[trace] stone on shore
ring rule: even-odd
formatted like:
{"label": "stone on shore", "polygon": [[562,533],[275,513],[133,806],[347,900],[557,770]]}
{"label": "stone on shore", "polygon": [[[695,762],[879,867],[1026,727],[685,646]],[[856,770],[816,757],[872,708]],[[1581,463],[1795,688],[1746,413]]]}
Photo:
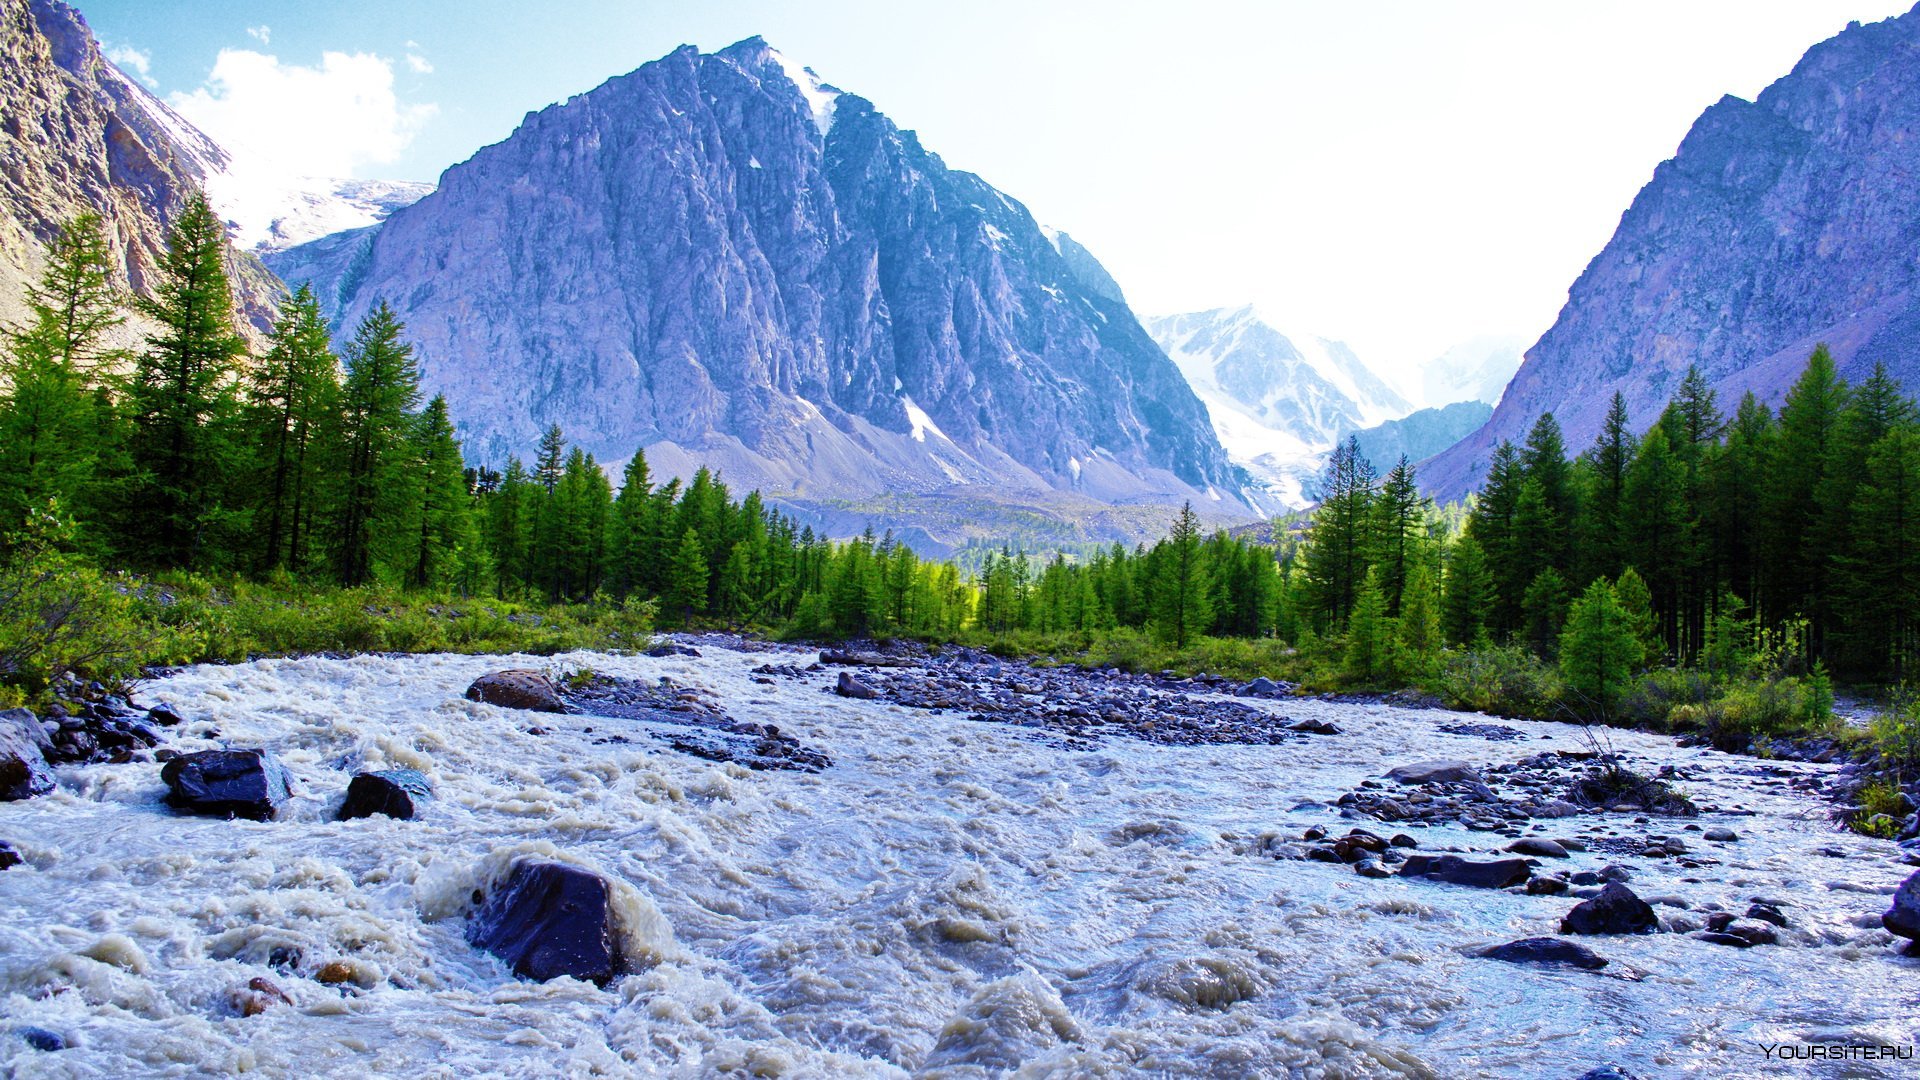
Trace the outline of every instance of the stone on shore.
{"label": "stone on shore", "polygon": [[1907,878],[1895,893],[1892,905],[1882,916],[1884,929],[1896,935],[1920,942],[1920,871],[1916,871]]}
{"label": "stone on shore", "polygon": [[873,700],[879,697],[878,691],[855,676],[852,672],[841,671],[834,690],[839,696],[862,700]]}

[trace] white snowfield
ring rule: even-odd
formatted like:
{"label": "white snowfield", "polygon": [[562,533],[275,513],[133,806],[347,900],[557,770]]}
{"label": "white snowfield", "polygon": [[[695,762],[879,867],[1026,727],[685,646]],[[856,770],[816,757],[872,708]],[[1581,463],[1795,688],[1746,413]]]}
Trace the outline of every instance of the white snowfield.
{"label": "white snowfield", "polygon": [[[1609,1060],[1647,1076],[1780,1076],[1761,1043],[1915,1041],[1915,961],[1899,958],[1877,919],[1904,873],[1888,844],[1832,832],[1817,800],[1763,774],[1763,764],[1629,732],[1611,738],[1644,769],[1671,762],[1701,775],[1694,796],[1758,813],[1700,819],[1739,830],[1739,843],[1711,845],[1673,820],[1606,819],[1624,835],[1673,834],[1719,864],[1686,871],[1671,861],[1579,853],[1575,868],[1629,864],[1636,892],[1741,912],[1755,895],[1783,900],[1792,925],[1777,946],[1734,951],[1679,934],[1581,939],[1615,963],[1602,973],[1510,965],[1466,955],[1467,948],[1552,932],[1572,902],[1402,879],[1364,880],[1344,866],[1270,858],[1261,834],[1354,826],[1321,804],[1405,761],[1450,756],[1489,764],[1582,745],[1576,728],[1512,721],[1529,738],[1497,743],[1436,730],[1459,714],[1311,701],[1271,703],[1276,713],[1334,721],[1345,733],[1267,746],[1170,748],[1113,737],[1089,752],[1050,748],[1036,731],[833,696],[833,670],[759,686],[749,669],[813,656],[723,650],[702,642],[705,657],[359,657],[196,667],[145,688],[141,700],[181,711],[176,748],[268,747],[291,767],[298,795],[275,822],[219,821],[170,814],[156,763],[64,768],[56,794],[0,807],[0,832],[28,861],[0,874],[0,1074],[19,1077],[374,1076],[1571,1076]],[[738,720],[773,724],[834,758],[824,773],[752,772],[670,751],[634,722],[510,711],[461,697],[477,674],[512,666],[594,669],[706,688]],[[521,982],[462,936],[473,891],[526,855],[577,861],[617,880],[622,935],[642,969],[610,984]],[[423,770],[438,788],[419,820],[331,820],[352,772],[399,765]],[[229,994],[263,976],[293,999],[250,1018],[235,1014]],[[1415,829],[1424,850],[1499,839],[1462,830]],[[61,1035],[71,1048],[37,1052],[17,1034],[29,1024]],[[310,977],[332,960],[354,970],[348,993]],[[294,973],[269,966],[274,950],[299,950]],[[1548,836],[1597,827],[1582,818],[1548,824]]]}

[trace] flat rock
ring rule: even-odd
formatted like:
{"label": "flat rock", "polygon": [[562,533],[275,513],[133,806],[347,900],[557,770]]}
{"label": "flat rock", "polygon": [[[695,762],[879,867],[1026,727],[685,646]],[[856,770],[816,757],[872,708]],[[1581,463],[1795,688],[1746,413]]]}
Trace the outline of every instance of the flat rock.
{"label": "flat rock", "polygon": [[1586,935],[1651,933],[1658,929],[1658,919],[1652,908],[1626,886],[1617,882],[1610,882],[1596,896],[1577,904],[1563,919],[1560,928],[1561,934],[1581,934]]}
{"label": "flat rock", "polygon": [[46,753],[51,744],[37,717],[27,709],[10,709],[0,713],[0,801],[14,801],[36,797],[54,789],[55,782],[49,770]]}
{"label": "flat rock", "polygon": [[1403,877],[1420,877],[1449,883],[1482,888],[1505,888],[1526,883],[1531,876],[1531,869],[1524,859],[1505,859],[1486,862],[1475,862],[1452,855],[1414,855],[1407,858],[1401,869]]}
{"label": "flat rock", "polygon": [[337,820],[348,820],[372,816],[377,814],[404,820],[412,820],[418,809],[418,803],[432,797],[431,783],[425,775],[413,769],[395,769],[357,774],[351,781],[337,816]]}
{"label": "flat rock", "polygon": [[1336,735],[1341,734],[1341,729],[1331,723],[1317,719],[1304,719],[1289,725],[1288,730],[1301,733],[1321,735]]}
{"label": "flat rock", "polygon": [[203,751],[179,756],[165,763],[161,776],[170,789],[164,801],[174,809],[203,816],[271,821],[281,804],[290,797],[288,774],[275,757],[261,749]]}
{"label": "flat rock", "polygon": [[1564,859],[1570,857],[1567,849],[1561,844],[1553,840],[1541,837],[1524,837],[1511,843],[1504,849],[1511,853],[1536,857]]}
{"label": "flat rock", "polygon": [[468,942],[501,958],[520,976],[541,982],[564,975],[604,985],[625,969],[625,963],[614,928],[609,881],[585,869],[561,863],[526,861],[515,864],[506,877],[480,903],[465,930]]}
{"label": "flat rock", "polygon": [[1430,760],[1398,766],[1390,770],[1386,775],[1399,783],[1413,785],[1429,783],[1477,783],[1482,781],[1480,774],[1468,763],[1455,760]]}
{"label": "flat rock", "polygon": [[1706,828],[1702,833],[1704,840],[1723,843],[1730,843],[1739,841],[1738,834],[1732,829],[1720,826]]}
{"label": "flat rock", "polygon": [[508,708],[547,712],[565,712],[565,707],[557,688],[550,678],[541,672],[525,669],[511,669],[482,675],[469,686],[464,695],[469,699]]}
{"label": "flat rock", "polygon": [[1483,958],[1519,963],[1564,965],[1589,970],[1596,970],[1606,967],[1609,962],[1581,944],[1560,938],[1540,936],[1521,939],[1481,950],[1477,955]]}

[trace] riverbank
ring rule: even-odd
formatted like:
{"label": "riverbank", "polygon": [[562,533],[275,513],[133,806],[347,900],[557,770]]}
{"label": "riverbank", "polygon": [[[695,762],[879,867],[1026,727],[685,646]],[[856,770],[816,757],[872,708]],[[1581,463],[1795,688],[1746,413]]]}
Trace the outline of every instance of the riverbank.
{"label": "riverbank", "polygon": [[[1608,734],[1624,766],[1687,794],[1698,816],[1557,805],[1591,762],[1581,728],[1374,702],[1236,696],[1229,688],[1039,667],[956,651],[942,659],[823,665],[818,651],[713,636],[676,639],[661,655],[353,656],[187,667],[141,688],[141,701],[175,713],[163,750],[262,747],[287,766],[293,795],[272,821],[225,821],[171,814],[153,754],[56,769],[59,791],[0,808],[0,826],[25,860],[0,883],[0,992],[14,1035],[0,1057],[18,1075],[260,1069],[271,1075],[365,1075],[369,1070],[529,1075],[755,1072],[772,1075],[995,1075],[1006,1071],[1571,1076],[1610,1060],[1640,1074],[1770,1075],[1761,1045],[1920,1040],[1905,1002],[1920,967],[1878,923],[1907,868],[1892,843],[1833,830],[1816,789],[1835,782],[1838,765],[1745,758],[1642,731]],[[609,983],[523,982],[465,939],[473,894],[507,861],[531,857],[572,861],[618,883],[632,972]],[[1657,916],[1660,933],[1576,937],[1608,966],[1518,963],[1478,955],[1486,947],[1545,935],[1620,876]],[[571,698],[618,699],[602,712],[532,713],[468,700],[467,685],[490,670],[545,667]],[[332,820],[355,772],[415,768],[435,789],[417,820]],[[1408,861],[1450,855],[1476,865],[1528,859],[1526,881],[1562,879],[1564,892],[1454,884]],[[819,768],[775,768],[715,756],[774,736],[824,760]],[[1398,854],[1373,878],[1335,849],[1359,828]],[[1459,762],[1476,778],[1392,779],[1393,768],[1437,759]],[[244,1016],[232,994],[265,978],[288,998]],[[1372,812],[1386,795],[1407,808],[1453,802],[1455,813],[1385,820]],[[1743,948],[1711,937],[1759,922],[1775,941]],[[17,1032],[28,1026],[60,1037],[68,1050],[34,1051]],[[1526,840],[1556,842],[1566,856],[1508,851]],[[337,962],[353,979],[319,980]]]}

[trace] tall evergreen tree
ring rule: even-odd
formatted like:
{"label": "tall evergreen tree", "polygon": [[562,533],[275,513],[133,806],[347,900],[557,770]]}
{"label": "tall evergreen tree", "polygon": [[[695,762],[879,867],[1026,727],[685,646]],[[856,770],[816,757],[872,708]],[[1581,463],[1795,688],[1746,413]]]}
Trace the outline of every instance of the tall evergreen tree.
{"label": "tall evergreen tree", "polygon": [[97,215],[84,214],[67,223],[50,248],[41,278],[27,289],[28,322],[7,329],[0,369],[6,389],[0,400],[0,537],[22,528],[29,513],[56,503],[64,514],[84,520],[93,516],[90,503],[97,500],[103,436],[108,434],[110,411],[95,389],[112,354],[104,342],[109,331],[120,323],[117,294],[109,282],[109,256]]}
{"label": "tall evergreen tree", "polygon": [[247,431],[259,460],[255,531],[261,545],[260,564],[264,569],[303,568],[312,552],[309,527],[325,474],[327,442],[340,436],[338,359],[331,348],[329,328],[309,287],[302,283],[281,310],[267,350],[248,375]]}
{"label": "tall evergreen tree", "polygon": [[343,388],[347,456],[337,526],[337,562],[340,581],[354,587],[375,579],[375,557],[385,531],[394,527],[408,440],[415,430],[412,413],[419,406],[420,378],[411,345],[402,341],[403,326],[384,300],[362,320],[346,350],[346,376]]}
{"label": "tall evergreen tree", "polygon": [[395,538],[405,540],[408,550],[405,560],[407,585],[423,589],[448,577],[457,552],[476,543],[460,447],[443,397],[435,396],[415,422],[405,472],[414,489],[408,512],[409,530]]}
{"label": "tall evergreen tree", "polygon": [[1159,638],[1183,649],[1204,632],[1211,622],[1209,569],[1203,560],[1199,518],[1189,503],[1184,504],[1168,538],[1162,542],[1163,556],[1160,571],[1153,581],[1153,628]]}
{"label": "tall evergreen tree", "polygon": [[210,564],[218,554],[214,536],[227,522],[229,485],[239,465],[235,437],[237,361],[245,349],[232,324],[232,297],[225,267],[225,229],[203,196],[190,198],[167,232],[166,250],[159,260],[154,291],[135,300],[139,311],[158,326],[137,358],[127,390],[127,407],[133,422],[131,450],[137,489],[131,502],[141,506],[146,523],[131,540],[149,563],[194,568]]}

